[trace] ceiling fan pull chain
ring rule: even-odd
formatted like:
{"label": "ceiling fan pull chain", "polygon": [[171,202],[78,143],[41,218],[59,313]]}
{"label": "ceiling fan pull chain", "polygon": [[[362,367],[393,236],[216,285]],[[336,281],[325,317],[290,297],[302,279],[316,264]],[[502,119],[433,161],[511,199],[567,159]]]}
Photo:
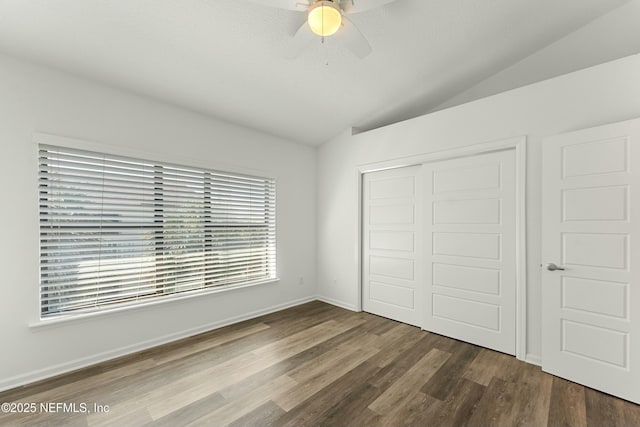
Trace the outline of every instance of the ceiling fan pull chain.
{"label": "ceiling fan pull chain", "polygon": [[[324,45],[325,55],[325,66],[329,66],[329,51],[328,44],[326,44]],[[323,44],[324,42],[324,36],[323,38]]]}

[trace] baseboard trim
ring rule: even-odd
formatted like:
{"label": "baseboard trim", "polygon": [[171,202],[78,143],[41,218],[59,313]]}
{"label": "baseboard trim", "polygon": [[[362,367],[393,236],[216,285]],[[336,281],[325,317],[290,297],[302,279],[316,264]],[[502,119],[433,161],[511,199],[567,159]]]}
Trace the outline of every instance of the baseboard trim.
{"label": "baseboard trim", "polygon": [[100,363],[185,338],[233,324],[252,319],[268,314],[317,300],[315,296],[295,300],[251,312],[214,322],[194,328],[145,341],[132,345],[104,352],[91,356],[78,359],[28,373],[19,375],[0,381],[0,392],[8,390],[57,376]]}
{"label": "baseboard trim", "polygon": [[528,363],[539,366],[542,366],[542,361],[540,355],[528,354],[525,356],[525,361]]}
{"label": "baseboard trim", "polygon": [[323,302],[342,308],[352,311],[356,311],[355,312],[359,311],[355,305],[351,304],[338,300],[324,296],[320,295],[316,295],[316,299]]}

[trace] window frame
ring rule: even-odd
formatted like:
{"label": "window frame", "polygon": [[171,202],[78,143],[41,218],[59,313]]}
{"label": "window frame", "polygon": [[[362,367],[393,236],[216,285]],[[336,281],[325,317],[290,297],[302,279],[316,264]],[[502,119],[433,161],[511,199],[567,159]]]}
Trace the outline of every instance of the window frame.
{"label": "window frame", "polygon": [[[226,284],[211,286],[206,284],[214,279],[207,279],[201,288],[168,293],[161,284],[158,288],[157,296],[129,301],[125,298],[113,304],[99,304],[96,309],[88,310],[84,309],[64,311],[50,314],[43,313],[43,287],[41,279],[42,253],[42,241],[38,238],[38,290],[37,321],[31,323],[34,327],[50,324],[139,308],[210,295],[228,291],[279,282],[279,258],[277,224],[277,178],[261,170],[208,164],[179,155],[172,155],[169,161],[166,156],[139,150],[46,134],[34,133],[33,140],[35,149],[36,175],[36,195],[38,201],[37,228],[39,234],[41,219],[40,211],[41,199],[41,190],[38,176],[40,169],[39,152],[42,145],[52,146],[64,149],[87,151],[108,156],[122,157],[152,163],[156,166],[170,166],[197,170],[204,173],[207,178],[204,182],[210,181],[212,174],[220,173],[243,178],[257,178],[271,181],[273,186],[273,203],[272,226],[265,224],[265,229],[271,228],[274,234],[273,241],[273,261],[272,276],[261,280]],[[204,228],[204,255],[210,250],[215,228],[225,226],[208,225],[212,222],[207,217]],[[163,226],[149,225],[142,227],[156,232],[158,236],[153,240],[162,239]],[[203,207],[207,202],[206,195],[211,196],[211,189],[209,186],[203,194]],[[165,219],[159,216],[157,222],[162,223]],[[131,226],[139,230],[141,226]],[[157,207],[162,211],[162,205]]]}

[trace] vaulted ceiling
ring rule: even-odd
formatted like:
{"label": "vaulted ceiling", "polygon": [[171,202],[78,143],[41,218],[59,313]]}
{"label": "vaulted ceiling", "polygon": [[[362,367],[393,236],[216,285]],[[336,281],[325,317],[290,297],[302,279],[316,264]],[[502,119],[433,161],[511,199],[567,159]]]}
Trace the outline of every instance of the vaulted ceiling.
{"label": "vaulted ceiling", "polygon": [[294,60],[283,59],[286,43],[305,18],[303,13],[275,9],[244,0],[0,0],[0,52],[38,62],[98,81],[305,144],[318,145],[350,127],[369,129],[426,112],[463,92],[485,78],[495,74],[619,6],[628,0],[399,0],[382,7],[351,16],[369,41],[374,53],[360,60],[331,38],[319,39]]}

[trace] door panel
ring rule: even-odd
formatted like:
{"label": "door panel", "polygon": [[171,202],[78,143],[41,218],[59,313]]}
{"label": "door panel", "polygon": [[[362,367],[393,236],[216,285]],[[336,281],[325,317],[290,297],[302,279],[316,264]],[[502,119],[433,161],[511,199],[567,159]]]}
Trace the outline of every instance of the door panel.
{"label": "door panel", "polygon": [[480,199],[478,200],[444,200],[433,203],[433,224],[500,224],[500,201],[496,199]]}
{"label": "door panel", "polygon": [[500,327],[500,307],[495,304],[491,304],[434,293],[433,296],[433,311],[432,313],[435,318],[446,319],[456,322],[460,322],[468,325],[475,330],[482,328],[494,331],[499,331]]}
{"label": "door panel", "polygon": [[432,255],[443,255],[459,257],[464,257],[480,259],[490,259],[497,260],[500,258],[501,246],[501,238],[500,234],[494,233],[485,233],[481,234],[477,233],[445,232],[432,232],[432,239],[433,246]]}
{"label": "door panel", "polygon": [[640,226],[640,174],[636,173],[640,165],[640,119],[551,137],[543,142],[542,257],[544,265],[554,263],[565,270],[543,270],[543,369],[548,372],[640,404],[640,341],[637,337],[640,333],[640,296],[639,281],[640,245],[635,244]]}
{"label": "door panel", "polygon": [[430,331],[507,353],[515,355],[516,295],[515,248],[515,150],[504,151],[432,163],[423,165],[424,192],[425,264],[426,313],[424,328]]}
{"label": "door panel", "polygon": [[437,263],[433,263],[433,285],[443,287],[459,289],[487,294],[496,295],[500,295],[501,279],[500,270],[494,269],[462,266]]}
{"label": "door panel", "polygon": [[364,174],[363,182],[363,307],[365,311],[417,326],[421,326],[424,312],[424,303],[419,260],[421,247],[419,218],[421,214],[421,201],[418,196],[421,185],[419,178],[420,166],[416,166]]}

